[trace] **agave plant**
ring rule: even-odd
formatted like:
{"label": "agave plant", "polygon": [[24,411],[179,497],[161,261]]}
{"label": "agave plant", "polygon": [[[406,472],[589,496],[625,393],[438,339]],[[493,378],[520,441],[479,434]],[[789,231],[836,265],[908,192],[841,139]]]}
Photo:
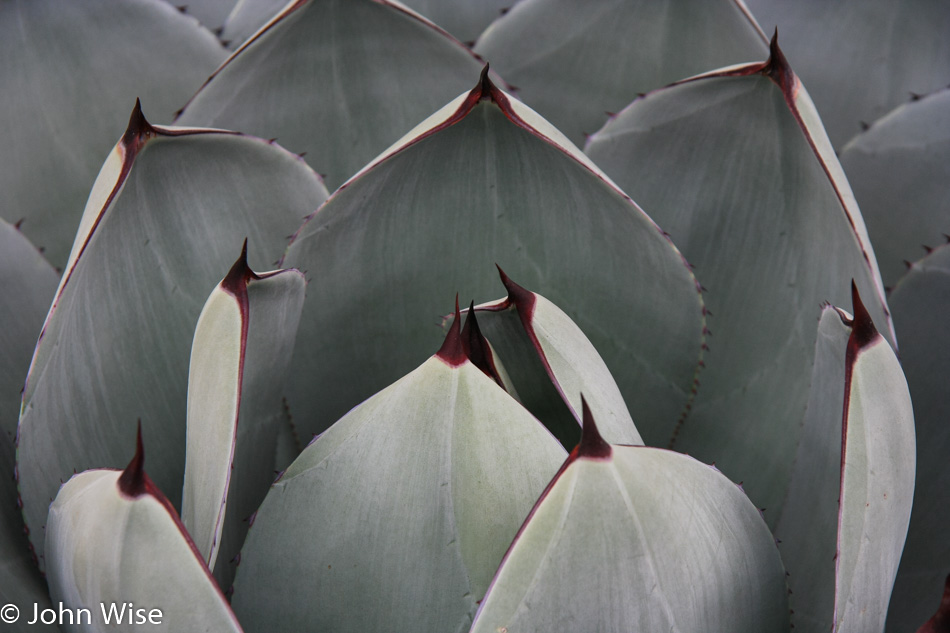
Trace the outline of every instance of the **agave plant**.
{"label": "agave plant", "polygon": [[[949,552],[941,536],[947,517],[946,330],[947,246],[932,248],[946,227],[947,89],[950,61],[940,34],[948,13],[920,1],[932,53],[893,53],[867,78],[851,65],[883,23],[904,25],[901,9],[886,4],[856,19],[859,3],[843,3],[820,18],[822,28],[858,25],[840,36],[841,57],[809,42],[830,40],[800,26],[821,7],[699,0],[574,3],[555,0],[468,3],[378,0],[208,1],[180,11],[160,0],[0,0],[1,84],[3,188],[0,401],[2,496],[0,616],[11,630],[162,627],[175,631],[885,631],[945,631],[950,617]],[[763,32],[752,13],[780,26],[789,54]],[[889,86],[928,95],[903,106]],[[913,222],[894,218],[897,200],[913,206]],[[860,89],[838,89],[838,77],[865,77]]]}

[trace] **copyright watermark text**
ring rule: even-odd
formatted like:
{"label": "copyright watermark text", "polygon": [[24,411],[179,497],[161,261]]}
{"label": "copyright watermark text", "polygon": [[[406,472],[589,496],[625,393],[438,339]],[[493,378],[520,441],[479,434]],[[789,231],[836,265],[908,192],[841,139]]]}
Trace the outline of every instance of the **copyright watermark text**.
{"label": "copyright watermark text", "polygon": [[[163,610],[156,608],[138,607],[131,603],[100,603],[98,609],[82,608],[70,608],[59,602],[56,608],[40,608],[40,604],[33,604],[31,612],[24,615],[26,625],[42,624],[75,625],[90,624],[94,622],[110,625],[124,624],[129,625],[162,624]],[[12,624],[21,620],[21,612],[17,605],[7,604],[0,608],[0,621],[6,624]]]}

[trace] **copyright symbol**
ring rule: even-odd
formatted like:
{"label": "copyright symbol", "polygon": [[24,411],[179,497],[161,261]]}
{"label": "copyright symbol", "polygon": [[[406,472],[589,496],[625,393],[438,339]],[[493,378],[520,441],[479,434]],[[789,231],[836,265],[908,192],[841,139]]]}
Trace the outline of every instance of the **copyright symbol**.
{"label": "copyright symbol", "polygon": [[11,624],[16,622],[19,617],[19,610],[17,606],[13,604],[5,604],[0,610],[0,618],[4,623]]}

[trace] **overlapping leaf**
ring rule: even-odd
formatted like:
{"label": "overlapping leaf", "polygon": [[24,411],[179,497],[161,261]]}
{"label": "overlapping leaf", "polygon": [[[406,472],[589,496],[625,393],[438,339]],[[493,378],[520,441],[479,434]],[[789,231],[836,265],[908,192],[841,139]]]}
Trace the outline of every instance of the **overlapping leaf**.
{"label": "overlapping leaf", "polygon": [[922,253],[922,247],[932,247],[943,241],[943,235],[950,234],[950,99],[950,88],[901,106],[875,123],[869,130],[855,137],[843,150],[841,160],[865,219],[875,250],[885,285],[892,288],[906,272],[905,261],[915,261]]}
{"label": "overlapping leaf", "polygon": [[475,50],[519,90],[517,95],[575,142],[582,143],[585,136],[602,127],[609,113],[623,108],[638,95],[686,77],[726,65],[761,59],[766,50],[766,40],[742,3],[732,0],[601,0],[578,3],[571,0],[522,0],[507,15],[493,23],[477,42]]}
{"label": "overlapping leaf", "polygon": [[358,632],[465,631],[507,547],[530,508],[565,457],[565,451],[543,426],[472,362],[477,355],[465,349],[457,318],[438,353],[406,376],[358,406],[314,441],[276,482],[256,515],[241,557],[233,600],[234,608],[249,631],[333,630]]}
{"label": "overlapping leaf", "polygon": [[704,286],[711,336],[701,385],[691,413],[674,438],[676,449],[716,463],[732,478],[743,482],[751,498],[766,510],[771,525],[786,491],[808,397],[820,303],[830,301],[846,306],[854,278],[883,333],[892,338],[881,282],[859,210],[810,101],[774,40],[768,62],[722,70],[656,91],[635,102],[593,137],[586,151],[667,230],[693,266],[697,277]]}
{"label": "overlapping leaf", "polygon": [[554,128],[494,86],[483,72],[483,80],[471,92],[451,102],[334,194],[304,225],[289,248],[284,263],[315,275],[308,291],[292,375],[295,382],[290,405],[296,420],[316,434],[354,405],[419,364],[438,341],[438,319],[445,296],[457,293],[480,301],[497,295],[496,262],[512,277],[564,309],[589,338],[616,379],[643,438],[667,438],[690,396],[702,341],[702,306],[695,281],[677,250],[647,216]]}
{"label": "overlapping leaf", "polygon": [[87,471],[73,477],[62,487],[51,507],[46,537],[50,563],[47,572],[52,598],[73,612],[69,616],[88,626],[75,628],[88,631],[132,631],[156,624],[163,625],[156,628],[178,631],[241,632],[241,628],[170,503],[143,471],[144,458],[140,434],[138,452],[124,471],[104,470]]}
{"label": "overlapping leaf", "polygon": [[82,214],[84,201],[100,167],[127,120],[129,104],[142,97],[154,117],[165,123],[224,58],[226,52],[209,32],[162,0],[29,0],[0,2],[0,86],[0,106],[6,123],[0,127],[0,214],[10,222],[22,221],[22,230],[56,267],[63,267]]}
{"label": "overlapping leaf", "polygon": [[813,97],[835,147],[840,148],[861,131],[861,124],[873,122],[907,100],[909,94],[927,94],[946,85],[950,74],[950,13],[942,0],[913,0],[898,2],[887,0],[843,0],[832,2],[821,0],[802,0],[794,2],[779,0],[745,0],[760,24],[769,29],[777,26],[783,37],[783,47]]}
{"label": "overlapping leaf", "polygon": [[108,160],[93,191],[76,245],[35,353],[26,388],[20,427],[18,467],[27,525],[41,535],[48,506],[60,483],[75,471],[120,465],[138,417],[154,438],[155,479],[164,489],[181,490],[184,463],[185,407],[189,353],[197,319],[205,299],[232,262],[237,246],[247,237],[252,265],[262,268],[275,260],[300,217],[327,195],[317,176],[298,158],[265,141],[231,133],[151,127],[136,108],[129,129]]}
{"label": "overlapping leaf", "polygon": [[841,311],[827,307],[820,322],[810,399],[787,498],[783,506],[776,531],[783,557],[787,563],[795,629],[815,632],[883,631],[886,608],[907,529],[914,486],[914,416],[903,373],[891,348],[875,328],[859,297],[854,293],[854,318]]}
{"label": "overlapping leaf", "polygon": [[303,0],[288,5],[273,22],[247,42],[223,65],[192,100],[177,120],[178,124],[223,127],[276,139],[292,151],[306,153],[308,162],[326,177],[329,187],[336,187],[433,111],[470,86],[482,63],[461,44],[398,4],[387,0]]}
{"label": "overlapping leaf", "polygon": [[474,43],[476,39],[490,24],[518,2],[518,0],[406,0],[405,4],[420,13],[446,30],[453,36],[466,43]]}
{"label": "overlapping leaf", "polygon": [[287,0],[238,0],[233,6],[232,10],[225,21],[221,37],[230,49],[237,49],[258,30],[262,27],[282,9],[287,5]]}
{"label": "overlapping leaf", "polygon": [[278,437],[284,421],[281,396],[304,296],[304,278],[298,271],[286,270],[257,274],[247,268],[246,250],[210,296],[198,320],[190,359],[185,477],[182,501],[182,520],[221,587],[230,588],[238,553],[247,531],[247,520],[262,502],[276,471]]}
{"label": "overlapping leaf", "polygon": [[912,518],[888,614],[888,631],[911,633],[932,613],[939,603],[944,579],[950,571],[950,544],[945,537],[950,515],[947,499],[950,492],[950,471],[947,467],[947,448],[950,444],[950,403],[946,397],[950,363],[950,322],[947,317],[950,312],[950,248],[946,244],[915,264],[892,292],[890,298],[895,324],[901,336],[901,360],[913,400],[917,439],[917,477]]}
{"label": "overlapping leaf", "polygon": [[613,442],[639,445],[643,442],[626,407],[621,392],[597,351],[584,334],[563,311],[545,298],[518,285],[501,272],[502,281],[509,293],[505,299],[476,307],[482,328],[489,341],[495,346],[514,387],[516,398],[527,408],[569,449],[578,444],[581,428],[581,393],[585,396],[591,409],[602,421],[600,425],[604,436]]}
{"label": "overlapping leaf", "polygon": [[714,469],[681,454],[660,449],[609,445],[600,438],[588,409],[584,411],[584,437],[539,500],[507,553],[478,612],[472,633],[580,630],[609,632],[636,631],[669,631],[776,632],[789,630],[788,600],[783,567],[774,542],[758,511],[735,485]]}

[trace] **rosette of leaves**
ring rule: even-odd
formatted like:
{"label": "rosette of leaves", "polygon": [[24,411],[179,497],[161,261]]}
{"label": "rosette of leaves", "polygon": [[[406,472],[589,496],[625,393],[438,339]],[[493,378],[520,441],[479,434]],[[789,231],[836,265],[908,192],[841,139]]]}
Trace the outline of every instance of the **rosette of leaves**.
{"label": "rosette of leaves", "polygon": [[[162,603],[168,630],[553,630],[584,621],[599,629],[881,631],[910,513],[915,463],[909,398],[891,346],[900,339],[916,406],[931,422],[918,427],[922,477],[900,582],[921,599],[910,609],[892,608],[890,627],[917,627],[937,608],[946,559],[936,547],[942,478],[939,390],[924,379],[945,374],[932,345],[943,249],[916,265],[889,297],[862,216],[813,103],[774,39],[766,62],[767,41],[742,2],[592,4],[567,10],[554,0],[523,0],[479,36],[493,2],[467,15],[390,2],[310,0],[247,16],[234,53],[199,90],[200,76],[180,95],[157,73],[134,73],[176,103],[156,111],[185,106],[174,128],[146,123],[140,107],[100,172],[80,223],[55,221],[62,277],[7,224],[0,264],[16,285],[4,286],[4,355],[3,468],[19,477],[4,484],[1,597],[13,604]],[[122,73],[80,63],[99,31],[42,26],[55,2],[3,3],[21,31],[5,40],[18,57],[31,41],[58,44],[2,80],[49,74],[116,86]],[[53,243],[19,207],[45,188],[70,151],[99,164],[118,134],[74,125],[102,149],[88,151],[51,127],[13,126],[36,147],[65,149],[22,153],[4,215],[41,246]],[[40,89],[2,91],[11,120],[89,107],[89,98],[62,80]],[[168,16],[167,34],[197,27],[191,13],[213,27],[238,28],[251,3],[197,5],[183,17],[157,0],[138,0],[127,6]],[[441,348],[438,324],[452,293],[484,301],[498,294],[492,264],[501,264],[507,297],[449,316]],[[156,97],[109,90],[103,100],[125,112],[137,95],[150,113]],[[882,122],[871,149],[914,128]],[[129,463],[139,418],[153,480],[144,473],[143,447]],[[252,136],[186,126],[227,127],[277,140],[305,159]],[[582,153],[574,144],[608,120]],[[25,377],[19,430],[12,410]],[[486,60],[501,74],[476,76]],[[92,4],[75,15],[94,24]],[[330,197],[313,169],[329,175]],[[31,363],[28,344],[41,332]],[[532,24],[554,39],[531,36]]]}

